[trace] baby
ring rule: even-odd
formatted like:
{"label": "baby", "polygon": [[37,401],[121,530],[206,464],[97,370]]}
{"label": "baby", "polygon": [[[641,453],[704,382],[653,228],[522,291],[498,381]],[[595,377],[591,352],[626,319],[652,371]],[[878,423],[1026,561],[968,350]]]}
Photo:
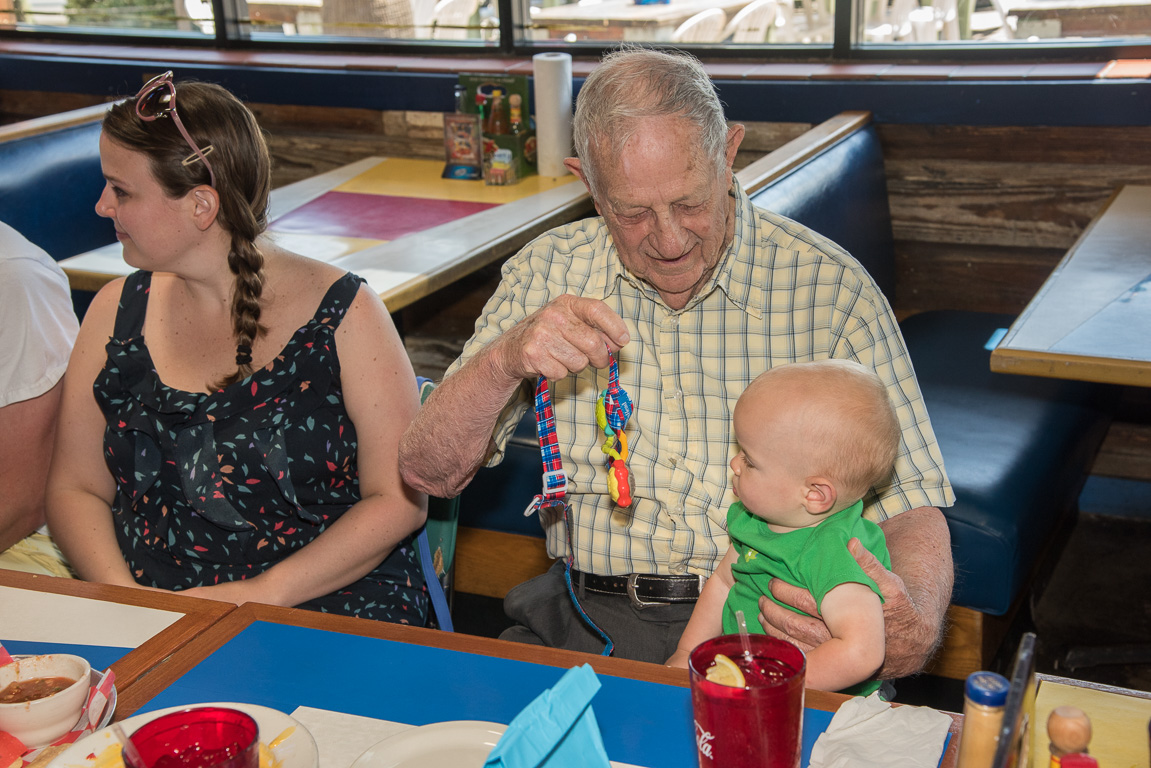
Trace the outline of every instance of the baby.
{"label": "baby", "polygon": [[669,665],[685,667],[692,648],[713,636],[738,632],[736,611],[742,610],[750,631],[760,633],[758,601],[774,576],[810,591],[832,638],[807,654],[806,686],[867,696],[881,686],[873,677],[883,663],[885,641],[882,597],[874,581],[864,573],[846,546],[855,537],[889,569],[890,559],[882,531],[875,523],[862,519],[862,497],[872,487],[885,481],[891,472],[900,439],[900,426],[884,386],[872,370],[848,360],[826,360],[775,367],[757,377],[739,398],[734,411],[734,434],[741,450],[732,461],[734,502],[727,513],[731,546],[704,589]]}

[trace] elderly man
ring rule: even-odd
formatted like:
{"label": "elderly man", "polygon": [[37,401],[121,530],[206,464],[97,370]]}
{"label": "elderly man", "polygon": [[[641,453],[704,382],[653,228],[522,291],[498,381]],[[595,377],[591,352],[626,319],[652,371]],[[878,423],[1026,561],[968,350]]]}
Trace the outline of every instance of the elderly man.
{"label": "elderly man", "polygon": [[0,221],[0,352],[0,458],[0,568],[67,577],[72,574],[44,527],[46,479],[53,447],[63,376],[78,329],[66,275],[50,256],[10,227]]}
{"label": "elderly man", "polygon": [[[877,581],[885,597],[887,655],[882,677],[899,677],[919,670],[938,641],[952,583],[949,537],[939,506],[954,502],[933,433],[896,323],[884,298],[865,271],[841,247],[789,220],[753,207],[731,171],[745,129],[727,125],[713,85],[698,61],[683,55],[635,49],[610,53],[586,81],[578,98],[574,127],[577,156],[565,163],[587,186],[601,217],[559,227],[528,245],[504,266],[501,285],[484,310],[475,334],[401,442],[401,469],[408,484],[441,497],[459,493],[481,465],[500,462],[504,444],[531,399],[531,385],[538,375],[549,379],[559,453],[567,478],[566,507],[541,510],[550,555],[571,560],[573,590],[592,622],[615,641],[615,655],[662,663],[675,649],[700,588],[727,548],[724,514],[731,501],[728,463],[738,450],[731,431],[731,412],[739,395],[757,374],[777,364],[832,357],[853,359],[877,371],[897,406],[903,437],[895,474],[866,498],[866,516],[880,523],[888,538],[893,571],[888,572],[861,549],[852,552]],[[574,610],[560,565],[511,591],[504,609],[518,624],[504,638],[600,653],[605,641]],[[595,410],[597,396],[608,384],[609,350],[618,360],[619,380],[635,405],[626,427],[633,504],[623,509],[610,498]],[[765,599],[760,603],[764,627],[808,649],[830,636],[820,620],[788,611]],[[772,590],[781,600],[816,613],[810,595],[780,584]]]}

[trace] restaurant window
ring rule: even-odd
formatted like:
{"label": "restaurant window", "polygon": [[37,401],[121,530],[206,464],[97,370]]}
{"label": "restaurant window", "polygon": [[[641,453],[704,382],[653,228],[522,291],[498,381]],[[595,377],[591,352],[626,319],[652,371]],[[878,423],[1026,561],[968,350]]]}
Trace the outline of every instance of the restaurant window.
{"label": "restaurant window", "polygon": [[157,34],[194,36],[213,35],[215,29],[211,3],[206,0],[0,0],[0,29],[17,29],[31,31],[65,30],[78,33],[106,34],[110,32],[133,36],[153,37]]}
{"label": "restaurant window", "polygon": [[532,0],[524,27],[525,40],[534,44],[646,42],[690,46],[720,45],[742,47],[774,45],[832,44],[834,32],[834,1],[829,0],[682,0],[649,2],[632,0],[577,0],[571,3],[552,0]]}
{"label": "restaurant window", "polygon": [[246,0],[250,5],[251,32],[253,39],[285,38],[294,37],[332,41],[361,42],[371,39],[404,43],[409,42],[496,45],[499,41],[499,14],[496,0]]}
{"label": "restaurant window", "polygon": [[857,15],[856,39],[861,46],[888,45],[936,47],[950,45],[969,47],[982,44],[1015,47],[1096,44],[1146,44],[1151,41],[1151,4],[1145,0],[860,0],[860,11]]}
{"label": "restaurant window", "polygon": [[[499,42],[499,14],[496,0],[225,0],[225,14],[232,22],[226,36],[240,40],[330,42],[432,42],[472,43],[490,46]],[[0,28],[37,32],[56,31],[155,37],[215,38],[217,34],[213,0],[0,0]]]}
{"label": "restaurant window", "polygon": [[[593,53],[621,42],[646,42],[684,47],[705,56],[709,54],[747,56],[760,51],[766,58],[799,55],[875,58],[889,51],[930,57],[937,50],[941,58],[954,51],[994,50],[997,55],[1031,49],[1038,54],[1091,57],[1093,48],[1107,48],[1107,57],[1144,56],[1151,41],[1151,0],[837,0],[731,0],[0,0],[0,31],[117,35],[154,43],[156,37],[197,38],[208,44],[222,39],[288,48],[297,44],[378,49],[444,46],[496,50],[509,54],[528,54],[540,49]],[[224,28],[217,30],[217,13],[225,20]],[[836,24],[836,13],[851,17]]]}

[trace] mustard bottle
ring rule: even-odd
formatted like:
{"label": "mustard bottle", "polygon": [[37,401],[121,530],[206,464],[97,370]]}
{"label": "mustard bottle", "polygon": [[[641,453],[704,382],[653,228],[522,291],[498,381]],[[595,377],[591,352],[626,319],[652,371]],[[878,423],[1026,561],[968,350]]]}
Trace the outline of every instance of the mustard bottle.
{"label": "mustard bottle", "polygon": [[1010,686],[1006,678],[994,672],[980,671],[968,676],[965,686],[964,717],[956,768],[990,768],[995,755],[1002,723],[1007,694]]}

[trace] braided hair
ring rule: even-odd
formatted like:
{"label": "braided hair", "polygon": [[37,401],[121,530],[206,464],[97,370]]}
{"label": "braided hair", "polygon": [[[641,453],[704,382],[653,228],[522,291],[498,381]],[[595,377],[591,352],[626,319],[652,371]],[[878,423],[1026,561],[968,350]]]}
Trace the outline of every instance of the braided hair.
{"label": "braided hair", "polygon": [[[234,95],[218,85],[185,80],[177,85],[177,109],[182,122],[199,148],[212,147],[210,156],[219,202],[218,222],[231,238],[227,264],[235,279],[231,307],[233,334],[237,344],[236,370],[211,386],[219,390],[252,374],[252,349],[254,342],[268,331],[260,322],[261,300],[265,280],[264,257],[255,240],[266,230],[271,180],[271,162],[266,142],[253,114]],[[113,106],[104,117],[103,130],[108,138],[125,147],[148,156],[152,174],[170,198],[180,198],[199,185],[212,185],[209,170],[202,162],[188,161],[191,149],[171,119],[160,119],[148,122],[136,116],[134,100],[129,99]]]}

